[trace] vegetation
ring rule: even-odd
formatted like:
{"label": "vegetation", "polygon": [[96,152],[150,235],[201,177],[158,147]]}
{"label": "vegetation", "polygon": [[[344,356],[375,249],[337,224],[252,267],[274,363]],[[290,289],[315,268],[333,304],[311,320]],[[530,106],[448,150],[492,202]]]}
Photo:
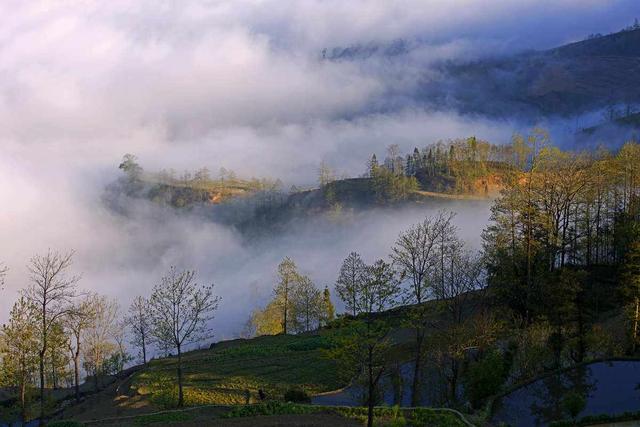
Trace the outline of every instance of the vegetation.
{"label": "vegetation", "polygon": [[[482,251],[471,251],[458,233],[453,212],[441,211],[404,230],[389,250],[389,256],[369,264],[355,251],[348,254],[336,274],[335,290],[348,312],[336,315],[328,286],[322,290],[287,257],[277,267],[272,299],[251,315],[246,334],[254,338],[215,343],[210,350],[184,351],[190,346],[201,346],[212,335],[208,325],[220,302],[212,287],[197,284],[195,271],[171,268],[147,296],[135,297],[126,317],[116,302],[104,296],[79,291],[79,277],[71,272],[73,253],[50,251],[29,261],[31,281],[13,307],[0,339],[1,379],[10,404],[23,420],[52,411],[57,405],[48,392],[67,386],[69,396],[81,401],[81,375],[92,381],[95,391],[104,387],[101,378],[122,372],[131,359],[125,349],[125,330],[141,354],[144,367],[131,378],[132,387],[144,398],[161,407],[213,404],[233,405],[260,404],[235,408],[229,414],[308,413],[322,409],[284,401],[305,402],[313,395],[351,385],[361,391],[366,408],[335,409],[343,415],[365,420],[370,427],[377,421],[393,425],[438,422],[457,426],[459,418],[432,411],[379,408],[386,386],[403,391],[402,381],[411,381],[411,406],[419,406],[427,383],[435,404],[478,411],[486,419],[488,402],[508,388],[559,368],[566,368],[598,358],[638,354],[640,307],[640,144],[629,142],[617,152],[566,152],[551,146],[545,133],[536,129],[530,136],[515,136],[511,145],[499,148],[471,139],[419,152],[407,160],[392,146],[382,166],[372,156],[367,182],[375,182],[377,173],[406,182],[446,174],[464,184],[500,171],[501,194],[494,200],[490,223],[483,233]],[[120,164],[129,186],[144,188],[147,177],[131,155]],[[562,399],[565,411],[576,423],[586,401],[569,390]],[[322,191],[338,187],[326,165],[322,168]],[[401,364],[411,364],[414,374],[406,379],[399,374]],[[166,357],[148,360],[149,351]],[[0,280],[4,280],[7,267],[0,266]],[[392,195],[384,200],[401,200]]]}
{"label": "vegetation", "polygon": [[152,333],[161,348],[167,350],[175,350],[177,354],[178,407],[182,407],[184,403],[182,353],[185,346],[207,338],[211,332],[207,323],[213,318],[213,312],[217,309],[220,299],[213,294],[213,285],[205,286],[198,285],[194,280],[196,273],[188,270],[180,271],[172,267],[167,275],[162,278],[160,283],[154,287],[150,300],[150,315],[153,326]]}

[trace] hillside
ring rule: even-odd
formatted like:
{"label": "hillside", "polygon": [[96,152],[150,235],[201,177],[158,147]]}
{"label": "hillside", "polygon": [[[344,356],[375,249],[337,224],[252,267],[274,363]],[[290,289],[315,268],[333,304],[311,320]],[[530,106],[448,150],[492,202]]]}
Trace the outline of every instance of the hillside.
{"label": "hillside", "polygon": [[[604,36],[599,35],[585,40],[543,51],[532,51],[498,57],[488,56],[470,61],[463,58],[439,63],[432,69],[424,71],[424,77],[411,92],[397,95],[410,97],[417,103],[441,110],[452,109],[463,113],[480,114],[496,117],[530,116],[572,116],[595,110],[615,107],[622,108],[640,103],[640,29],[629,29]],[[390,62],[405,60],[414,51],[425,47],[422,41],[397,40],[386,44],[365,44],[325,50],[324,59],[334,61],[365,61],[373,57],[381,57]]]}

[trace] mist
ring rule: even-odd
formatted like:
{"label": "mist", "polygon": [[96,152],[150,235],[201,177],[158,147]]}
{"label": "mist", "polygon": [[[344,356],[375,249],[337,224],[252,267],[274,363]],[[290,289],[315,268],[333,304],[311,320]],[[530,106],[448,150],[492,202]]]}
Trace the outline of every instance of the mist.
{"label": "mist", "polygon": [[[28,285],[28,258],[51,249],[76,251],[74,271],[83,275],[79,286],[117,298],[125,308],[134,295],[147,293],[171,265],[198,270],[199,282],[214,283],[223,300],[213,325],[218,340],[236,335],[252,310],[266,303],[274,284],[276,265],[288,255],[320,286],[333,286],[341,260],[352,250],[359,251],[368,262],[387,256],[398,232],[442,207],[433,205],[395,210],[378,209],[350,214],[338,221],[325,217],[289,224],[286,232],[252,242],[233,228],[203,217],[171,211],[142,201],[133,202],[129,216],[115,213],[103,201],[104,188],[120,176],[117,166],[124,153],[135,153],[144,169],[233,169],[239,176],[279,178],[287,185],[315,186],[318,165],[324,160],[340,174],[357,177],[364,172],[366,159],[374,152],[382,155],[386,146],[396,143],[406,152],[441,139],[475,136],[495,143],[508,142],[512,134],[539,123],[537,119],[487,117],[416,104],[409,94],[432,75],[431,65],[446,60],[547,48],[584,38],[589,33],[614,31],[625,25],[638,9],[636,0],[542,1],[464,1],[460,3],[409,0],[391,3],[319,1],[305,2],[276,1],[107,3],[101,2],[4,2],[0,8],[0,261],[10,268],[0,302],[0,321],[5,319],[19,289]],[[322,50],[375,43],[388,44],[401,38],[419,46],[399,62],[377,57],[361,61],[326,61]],[[489,202],[466,204],[448,204],[465,239],[476,248],[489,215]],[[546,123],[560,139],[571,125],[561,119]]]}

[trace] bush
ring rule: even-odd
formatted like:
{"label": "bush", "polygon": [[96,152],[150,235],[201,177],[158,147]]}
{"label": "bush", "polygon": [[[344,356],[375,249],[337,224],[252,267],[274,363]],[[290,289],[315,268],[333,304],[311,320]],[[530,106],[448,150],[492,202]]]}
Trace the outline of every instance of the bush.
{"label": "bush", "polygon": [[229,418],[250,417],[264,415],[276,415],[299,414],[307,414],[321,411],[322,407],[309,406],[305,406],[292,403],[284,403],[276,401],[271,401],[263,404],[247,405],[236,407],[222,416],[225,418]]}
{"label": "bush", "polygon": [[508,367],[504,357],[497,351],[491,351],[478,361],[470,365],[464,379],[465,383],[465,391],[468,398],[474,407],[479,407],[482,401],[488,397],[497,393],[500,389],[505,380],[508,373]]}
{"label": "bush", "polygon": [[60,421],[53,421],[48,423],[47,426],[52,427],[84,427],[84,424],[80,422],[72,420],[62,420]]}
{"label": "bush", "polygon": [[181,412],[171,412],[165,413],[154,414],[139,416],[134,419],[134,423],[137,425],[143,426],[151,424],[161,423],[163,425],[174,422],[182,422],[189,421],[193,419],[193,415],[189,413]]}
{"label": "bush", "polygon": [[311,401],[310,397],[304,390],[297,388],[292,388],[287,390],[284,394],[284,400],[288,402],[299,403],[310,403]]}
{"label": "bush", "polygon": [[586,405],[586,400],[583,394],[574,391],[566,395],[563,399],[562,404],[564,409],[573,420],[575,421],[580,413],[583,411]]}

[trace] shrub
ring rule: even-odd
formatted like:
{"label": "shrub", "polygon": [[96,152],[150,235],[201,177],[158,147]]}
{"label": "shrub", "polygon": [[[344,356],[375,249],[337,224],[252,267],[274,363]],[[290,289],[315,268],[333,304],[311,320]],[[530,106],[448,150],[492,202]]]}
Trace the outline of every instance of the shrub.
{"label": "shrub", "polygon": [[284,400],[288,402],[299,403],[310,403],[311,400],[308,394],[304,390],[297,388],[292,388],[287,390],[284,394]]}
{"label": "shrub", "polygon": [[84,427],[84,424],[80,422],[72,420],[63,420],[59,421],[53,421],[46,424],[50,427]]}
{"label": "shrub", "polygon": [[492,351],[487,354],[477,362],[471,364],[468,369],[464,379],[465,383],[465,392],[472,405],[477,408],[483,400],[492,395],[496,394],[500,389],[505,380],[508,373],[508,368],[503,356],[497,351]]}
{"label": "shrub", "polygon": [[580,413],[583,411],[586,405],[586,400],[583,394],[576,391],[569,393],[563,398],[562,404],[564,409],[573,420],[575,421]]}

